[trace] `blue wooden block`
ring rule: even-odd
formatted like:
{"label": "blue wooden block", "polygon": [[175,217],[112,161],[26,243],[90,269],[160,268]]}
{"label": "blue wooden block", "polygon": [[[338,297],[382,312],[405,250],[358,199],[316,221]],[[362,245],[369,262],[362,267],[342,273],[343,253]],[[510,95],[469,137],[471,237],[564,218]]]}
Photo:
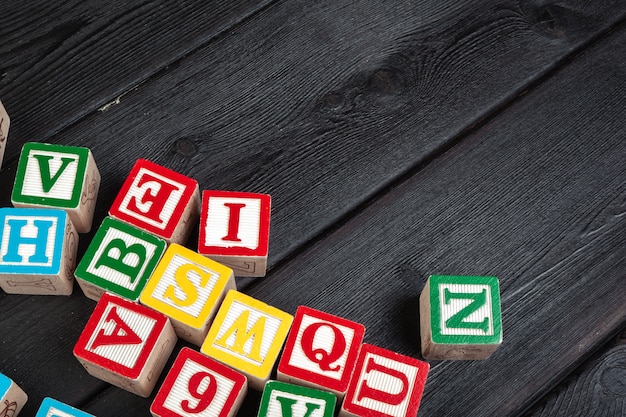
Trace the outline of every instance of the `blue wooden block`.
{"label": "blue wooden block", "polygon": [[0,416],[17,416],[27,400],[27,395],[19,386],[8,377],[0,373]]}
{"label": "blue wooden block", "polygon": [[58,209],[8,208],[0,208],[0,286],[5,292],[16,294],[67,295],[72,294],[78,235],[66,212]]}
{"label": "blue wooden block", "polygon": [[92,415],[84,412],[52,398],[46,397],[43,401],[35,417],[95,417]]}

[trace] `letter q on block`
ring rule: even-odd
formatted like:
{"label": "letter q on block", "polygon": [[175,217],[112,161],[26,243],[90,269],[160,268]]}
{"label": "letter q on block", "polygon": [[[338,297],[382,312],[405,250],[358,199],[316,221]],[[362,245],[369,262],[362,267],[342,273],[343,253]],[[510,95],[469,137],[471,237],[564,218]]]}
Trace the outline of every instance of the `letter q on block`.
{"label": "letter q on block", "polygon": [[365,330],[364,325],[304,306],[299,306],[296,312],[293,324],[287,339],[277,370],[278,380],[331,391],[341,399],[345,395],[352,372],[354,368],[364,335]]}
{"label": "letter q on block", "polygon": [[339,414],[340,417],[413,417],[417,415],[429,368],[428,363],[375,346],[363,343],[357,362],[356,368],[352,376],[348,390]]}

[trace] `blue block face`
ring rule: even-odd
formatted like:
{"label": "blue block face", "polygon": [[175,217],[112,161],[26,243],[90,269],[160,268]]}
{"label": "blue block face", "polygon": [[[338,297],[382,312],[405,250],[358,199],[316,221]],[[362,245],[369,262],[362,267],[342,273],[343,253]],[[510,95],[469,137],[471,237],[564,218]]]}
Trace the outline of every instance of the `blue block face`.
{"label": "blue block face", "polygon": [[4,397],[10,388],[12,383],[11,379],[4,375],[0,373],[0,399]]}
{"label": "blue block face", "polygon": [[92,415],[84,412],[54,399],[50,398],[45,398],[42,403],[35,417],[95,417]]}
{"label": "blue block face", "polygon": [[0,208],[0,274],[59,274],[63,252],[63,246],[67,216],[66,211],[53,209]]}

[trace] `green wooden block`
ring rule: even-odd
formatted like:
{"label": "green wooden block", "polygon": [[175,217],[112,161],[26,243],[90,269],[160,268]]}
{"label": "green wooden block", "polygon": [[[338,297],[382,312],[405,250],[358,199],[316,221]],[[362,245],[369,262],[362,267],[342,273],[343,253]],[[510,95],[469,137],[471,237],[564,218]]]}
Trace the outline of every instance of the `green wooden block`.
{"label": "green wooden block", "polygon": [[133,301],[137,300],[166,248],[165,241],[151,234],[110,217],[106,217],[99,228],[76,269],[75,274],[78,282],[86,296],[97,301],[105,291],[113,293]]}
{"label": "green wooden block", "polygon": [[502,327],[500,303],[499,285],[497,277],[477,276],[456,276],[434,275],[429,277],[420,297],[420,317],[422,356],[427,359],[485,359],[491,355],[502,342]]}
{"label": "green wooden block", "polygon": [[14,207],[51,208],[63,209],[67,212],[78,233],[88,232],[91,228],[97,195],[101,178],[90,150],[82,147],[66,146],[32,142],[24,144],[20,156],[11,200]]}
{"label": "green wooden block", "polygon": [[337,400],[334,394],[324,391],[300,386],[278,381],[268,381],[264,388],[258,413],[258,417],[287,417],[291,416],[314,417],[333,417],[335,406]]}

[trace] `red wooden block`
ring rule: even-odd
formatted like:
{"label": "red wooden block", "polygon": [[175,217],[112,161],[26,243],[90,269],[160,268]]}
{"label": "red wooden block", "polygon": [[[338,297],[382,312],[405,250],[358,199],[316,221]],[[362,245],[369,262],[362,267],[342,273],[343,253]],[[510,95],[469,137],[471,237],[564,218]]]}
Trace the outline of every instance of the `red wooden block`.
{"label": "red wooden block", "polygon": [[90,374],[105,381],[143,397],[149,396],[175,345],[177,340],[174,330],[167,317],[149,308],[108,293],[105,293],[100,299],[93,312],[74,349],[74,354]]}
{"label": "red wooden block", "polygon": [[340,399],[345,395],[356,361],[364,335],[365,330],[364,325],[301,305],[296,312],[294,321],[285,345],[284,351],[278,366],[277,375],[279,380],[334,392]]}
{"label": "red wooden block", "polygon": [[139,159],[134,166],[114,202],[109,212],[111,216],[161,237],[169,243],[185,243],[196,221],[199,212],[200,198],[198,185],[195,180],[144,159]]}
{"label": "red wooden block", "polygon": [[233,269],[235,276],[261,277],[266,275],[269,238],[271,196],[265,194],[211,190],[203,192],[198,247],[198,252]]}
{"label": "red wooden block", "polygon": [[343,417],[416,417],[428,373],[429,367],[428,363],[375,346],[363,343],[355,371],[352,376],[348,390],[339,415]]}
{"label": "red wooden block", "polygon": [[185,346],[180,352],[157,394],[150,408],[152,415],[156,417],[180,417],[203,416],[232,417],[238,410],[247,392],[247,381],[245,376],[218,362]]}

